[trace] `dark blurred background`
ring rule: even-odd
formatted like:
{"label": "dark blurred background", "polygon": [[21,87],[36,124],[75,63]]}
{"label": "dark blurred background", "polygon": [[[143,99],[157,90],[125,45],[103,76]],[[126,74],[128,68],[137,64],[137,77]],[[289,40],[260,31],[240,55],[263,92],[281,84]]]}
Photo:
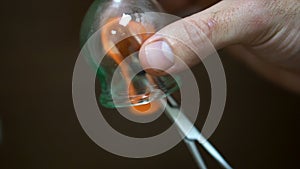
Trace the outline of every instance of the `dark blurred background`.
{"label": "dark blurred background", "polygon": [[[1,95],[0,104],[0,169],[7,169],[51,169],[62,168],[66,169],[127,168],[133,169],[144,168],[197,168],[183,142],[164,154],[144,159],[130,159],[117,156],[105,151],[92,142],[82,129],[76,117],[72,101],[72,77],[73,67],[79,52],[79,34],[81,22],[92,0],[51,0],[47,1],[35,0],[27,1],[0,1],[1,31],[1,53],[0,70],[1,76],[0,91]],[[257,75],[243,64],[222,52],[221,54],[228,82],[228,97],[224,114],[221,122],[215,133],[210,139],[235,168],[251,169],[256,168],[299,168],[299,141],[300,117],[299,113],[300,95],[290,92],[275,85]],[[208,156],[204,156],[211,167],[218,168]],[[209,101],[204,101],[203,106],[209,107]],[[202,125],[200,120],[197,125]]]}

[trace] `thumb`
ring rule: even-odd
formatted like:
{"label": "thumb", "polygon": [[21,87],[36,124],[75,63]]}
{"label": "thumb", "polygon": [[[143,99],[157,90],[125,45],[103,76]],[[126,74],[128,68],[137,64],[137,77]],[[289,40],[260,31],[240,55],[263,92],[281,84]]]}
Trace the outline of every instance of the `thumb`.
{"label": "thumb", "polygon": [[[185,18],[171,24],[163,28],[145,42],[141,48],[139,56],[141,65],[145,68],[152,68],[150,73],[159,74],[164,74],[162,71],[175,72],[185,69],[182,61],[189,66],[192,66],[201,61],[198,57],[203,58],[215,52],[214,48],[219,49],[232,44],[241,43],[250,43],[256,39],[253,38],[258,37],[259,33],[266,29],[268,21],[265,17],[260,2],[243,0],[224,0],[209,8],[201,12]],[[161,71],[152,71],[157,69]]]}

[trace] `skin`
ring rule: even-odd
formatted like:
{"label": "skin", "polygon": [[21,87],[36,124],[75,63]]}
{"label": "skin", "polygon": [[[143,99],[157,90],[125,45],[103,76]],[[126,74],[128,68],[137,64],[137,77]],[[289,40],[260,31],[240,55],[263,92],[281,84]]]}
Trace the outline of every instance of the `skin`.
{"label": "skin", "polygon": [[[216,49],[226,48],[232,55],[242,60],[264,76],[269,79],[289,89],[300,93],[300,0],[224,0],[219,2],[215,1],[191,0],[161,0],[160,3],[170,12],[175,14],[177,13],[185,15],[199,11],[165,27],[156,34],[168,35],[166,36],[153,36],[146,41],[141,48],[140,57],[141,65],[145,67],[152,67],[151,63],[148,63],[147,57],[151,56],[144,50],[151,44],[163,41],[167,43],[171,48],[174,55],[174,59],[171,64],[162,57],[159,62],[164,65],[160,69],[169,72],[178,72],[184,69],[179,61],[182,60],[190,67],[196,65],[200,61],[190,49],[185,46],[198,46],[199,50],[207,56],[213,52],[205,48],[205,42],[202,36],[206,36]],[[158,75],[163,75],[162,71],[153,71],[148,72]],[[193,29],[189,28],[186,23],[193,25]],[[176,36],[176,39],[168,38]],[[183,44],[179,41],[186,42]],[[178,33],[179,31],[184,33]]]}

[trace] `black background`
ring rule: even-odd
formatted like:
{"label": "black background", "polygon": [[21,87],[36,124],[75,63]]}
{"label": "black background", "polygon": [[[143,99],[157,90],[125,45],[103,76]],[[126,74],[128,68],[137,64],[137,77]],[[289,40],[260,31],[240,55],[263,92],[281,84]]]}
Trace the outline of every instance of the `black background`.
{"label": "black background", "polygon": [[[183,142],[164,154],[144,159],[130,159],[117,156],[103,150],[90,140],[81,127],[76,117],[72,101],[72,72],[79,50],[79,32],[81,22],[92,0],[51,0],[47,1],[35,0],[25,1],[0,1],[1,30],[0,101],[0,116],[2,127],[2,134],[0,146],[0,169],[20,168],[25,169],[83,168],[87,169],[106,168],[197,168]],[[279,87],[262,78],[254,73],[243,64],[221,52],[228,83],[228,97],[223,118],[215,133],[210,139],[230,162],[236,168],[250,169],[257,168],[299,168],[299,131],[300,127],[299,123],[300,117],[299,113],[300,96]],[[217,167],[209,157],[204,155],[212,169]]]}

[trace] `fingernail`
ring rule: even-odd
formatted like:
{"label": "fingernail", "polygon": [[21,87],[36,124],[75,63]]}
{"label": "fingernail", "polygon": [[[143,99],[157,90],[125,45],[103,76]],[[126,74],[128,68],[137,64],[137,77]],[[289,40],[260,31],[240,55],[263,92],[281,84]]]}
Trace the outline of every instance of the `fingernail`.
{"label": "fingernail", "polygon": [[167,42],[163,41],[157,41],[147,45],[145,48],[145,56],[150,68],[154,69],[165,70],[169,69],[170,67],[174,65],[174,55],[171,48]]}

